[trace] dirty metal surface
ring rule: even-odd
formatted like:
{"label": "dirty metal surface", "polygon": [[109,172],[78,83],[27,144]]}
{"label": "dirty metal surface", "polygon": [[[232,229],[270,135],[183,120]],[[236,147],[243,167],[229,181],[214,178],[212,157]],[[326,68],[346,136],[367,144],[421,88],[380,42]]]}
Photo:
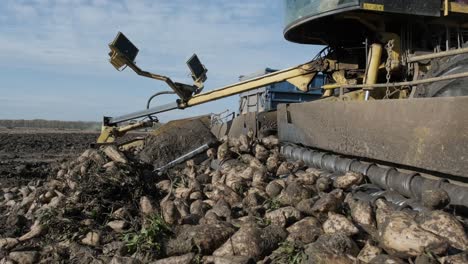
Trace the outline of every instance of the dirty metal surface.
{"label": "dirty metal surface", "polygon": [[277,111],[271,111],[267,112],[263,112],[258,114],[259,130],[258,136],[260,137],[267,136],[271,134],[277,134]]}
{"label": "dirty metal surface", "polygon": [[214,136],[218,139],[220,139],[227,134],[231,127],[233,122],[231,119],[230,121],[226,122],[213,124],[211,127],[211,131]]}
{"label": "dirty metal surface", "polygon": [[145,138],[144,145],[138,155],[139,159],[147,163],[151,164],[156,168],[161,167],[183,155],[192,151],[206,144],[210,145],[217,140],[210,130],[210,116],[203,116],[201,117],[197,117],[171,121],[158,128]]}
{"label": "dirty metal surface", "polygon": [[256,135],[257,131],[257,113],[255,112],[251,112],[249,113],[243,114],[238,116],[232,120],[232,125],[228,133],[229,137],[237,137],[243,134],[247,134],[247,133],[251,128],[255,133]]}
{"label": "dirty metal surface", "polygon": [[443,98],[435,98],[403,100],[332,102],[317,101],[313,102],[280,106],[278,112],[278,127],[280,140],[284,142],[290,142],[352,156],[374,159],[416,168],[464,177],[468,177],[468,97],[447,97]]}
{"label": "dirty metal surface", "polygon": [[[243,134],[247,134],[247,133],[251,128],[257,137],[261,138],[272,133],[276,133],[277,129],[277,111],[270,111],[268,112],[262,112],[258,113],[256,112],[252,112],[240,115],[233,119],[232,122],[228,128],[228,132],[227,132],[230,137],[238,137]],[[214,128],[216,132],[223,129],[223,128],[219,126],[212,127],[212,133]],[[218,133],[213,133],[216,135]]]}

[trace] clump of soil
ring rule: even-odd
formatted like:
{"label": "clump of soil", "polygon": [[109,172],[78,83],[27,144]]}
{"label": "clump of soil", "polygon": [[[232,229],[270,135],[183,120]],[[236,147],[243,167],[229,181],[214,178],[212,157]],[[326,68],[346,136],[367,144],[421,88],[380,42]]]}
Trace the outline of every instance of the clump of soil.
{"label": "clump of soil", "polygon": [[208,118],[197,118],[193,119],[188,119],[173,121],[166,124],[155,131],[145,139],[145,146],[138,154],[139,159],[147,163],[151,164],[156,168],[162,167],[171,161],[205,144],[211,144],[217,141],[216,139],[210,131]]}

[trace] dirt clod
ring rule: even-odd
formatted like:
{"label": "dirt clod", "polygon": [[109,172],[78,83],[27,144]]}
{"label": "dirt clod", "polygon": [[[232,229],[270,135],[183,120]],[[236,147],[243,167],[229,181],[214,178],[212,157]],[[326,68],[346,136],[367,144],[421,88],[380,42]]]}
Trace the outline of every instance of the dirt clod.
{"label": "dirt clod", "polygon": [[100,243],[101,237],[100,239],[100,234],[96,232],[88,232],[84,238],[80,241],[85,245],[94,246],[94,247],[99,245]]}
{"label": "dirt clod", "polygon": [[422,205],[428,208],[436,210],[438,209],[442,209],[447,206],[450,202],[450,198],[448,194],[445,190],[438,188],[436,189],[432,189],[426,190],[422,192],[421,199]]}
{"label": "dirt clod", "polygon": [[15,251],[17,252],[12,252],[9,254],[9,258],[17,263],[22,264],[32,264],[36,263],[39,258],[39,253],[36,251]]}

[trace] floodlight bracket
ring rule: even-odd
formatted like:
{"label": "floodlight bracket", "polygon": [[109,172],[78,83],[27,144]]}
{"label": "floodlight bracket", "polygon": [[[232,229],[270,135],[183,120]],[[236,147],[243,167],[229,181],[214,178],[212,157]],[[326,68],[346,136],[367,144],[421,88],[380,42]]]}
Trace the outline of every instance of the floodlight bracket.
{"label": "floodlight bracket", "polygon": [[[205,77],[201,76],[197,76],[197,79],[194,79],[195,84],[192,85],[188,84],[174,82],[168,77],[142,70],[135,63],[135,59],[139,51],[137,47],[122,33],[120,31],[115,38],[109,45],[110,50],[109,54],[110,58],[109,61],[118,71],[122,71],[127,67],[129,67],[136,73],[141,76],[165,82],[180,98],[182,102],[186,102],[195,94],[199,93],[202,89],[204,80],[206,80],[206,70],[203,65],[203,74]],[[197,63],[193,65],[199,66]]]}
{"label": "floodlight bracket", "polygon": [[198,57],[197,54],[193,54],[186,63],[191,72],[191,75],[194,82],[194,85],[198,87],[197,92],[198,94],[203,89],[204,85],[204,83],[207,79],[207,74],[208,70],[206,68],[201,62]]}

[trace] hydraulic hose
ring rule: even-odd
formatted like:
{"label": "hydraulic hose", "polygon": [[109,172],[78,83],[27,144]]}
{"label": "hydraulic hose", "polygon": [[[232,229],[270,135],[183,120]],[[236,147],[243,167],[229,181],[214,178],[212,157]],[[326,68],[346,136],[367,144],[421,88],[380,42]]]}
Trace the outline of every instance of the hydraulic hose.
{"label": "hydraulic hose", "polygon": [[[175,92],[173,91],[161,91],[163,92],[158,92],[154,94],[149,98],[147,102],[146,109],[149,109],[151,104],[151,101],[156,97],[162,95],[171,94],[175,94]],[[150,115],[148,115],[148,117],[151,121],[155,121],[158,122],[157,118],[154,117]]]}
{"label": "hydraulic hose", "polygon": [[151,101],[156,97],[161,95],[170,94],[175,94],[175,92],[173,91],[161,91],[163,92],[159,92],[154,94],[148,99],[146,108],[149,109],[150,107]]}
{"label": "hydraulic hose", "polygon": [[388,167],[382,167],[372,163],[365,163],[358,160],[339,156],[334,154],[305,148],[290,144],[286,144],[281,147],[281,153],[286,159],[295,160],[301,160],[309,166],[333,172],[345,173],[349,171],[361,173],[369,178],[371,182],[382,189],[395,191],[403,196],[412,198],[416,200],[421,200],[421,196],[424,190],[438,188],[445,190],[448,194],[450,198],[450,204],[460,206],[468,207],[468,188],[450,183],[446,179],[434,180],[423,177],[417,173],[406,173],[398,171],[396,168]]}

